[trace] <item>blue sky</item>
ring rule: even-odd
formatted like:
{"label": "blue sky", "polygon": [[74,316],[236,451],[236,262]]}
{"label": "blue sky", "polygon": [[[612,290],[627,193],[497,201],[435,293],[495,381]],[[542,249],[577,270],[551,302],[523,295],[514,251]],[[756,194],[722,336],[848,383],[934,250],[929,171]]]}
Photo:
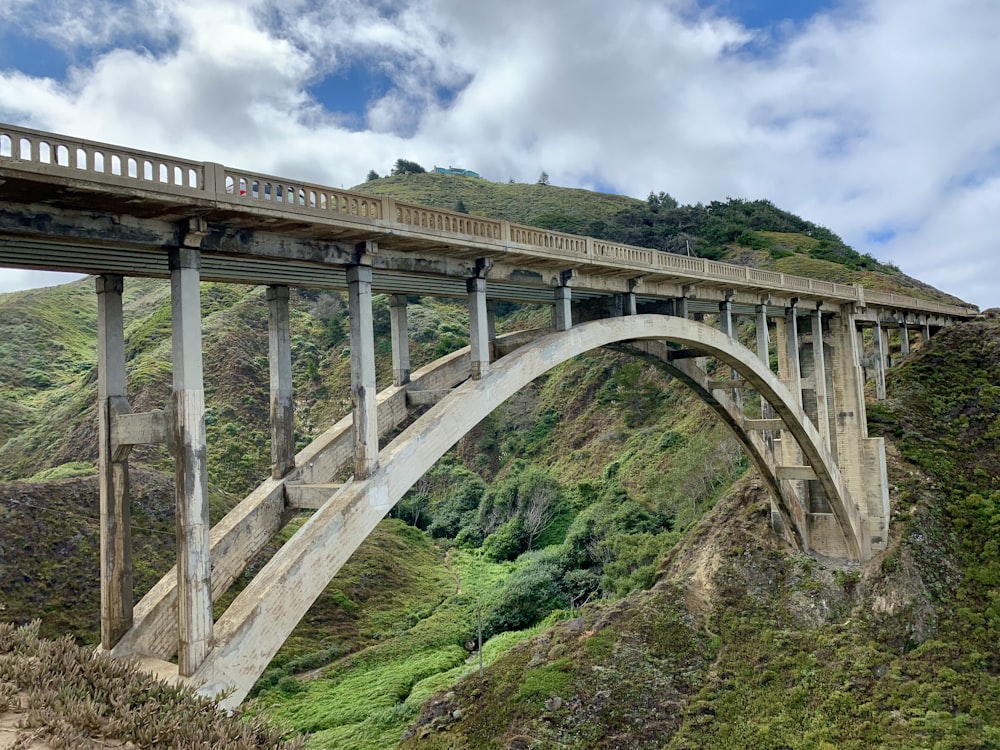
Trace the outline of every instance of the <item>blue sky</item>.
{"label": "blue sky", "polygon": [[[504,3],[472,3],[459,0],[6,0],[0,7],[0,121],[346,187],[362,181],[370,168],[384,174],[399,156],[430,165],[459,164],[492,179],[533,181],[544,169],[554,184],[614,191],[638,197],[663,190],[687,203],[732,197],[763,198],[834,230],[859,250],[895,263],[908,273],[983,306],[999,305],[995,290],[1000,264],[994,237],[1000,198],[1000,51],[1000,4],[992,0],[804,0],[800,2],[660,0],[508,0]],[[36,276],[0,269],[0,291],[40,282]]]}

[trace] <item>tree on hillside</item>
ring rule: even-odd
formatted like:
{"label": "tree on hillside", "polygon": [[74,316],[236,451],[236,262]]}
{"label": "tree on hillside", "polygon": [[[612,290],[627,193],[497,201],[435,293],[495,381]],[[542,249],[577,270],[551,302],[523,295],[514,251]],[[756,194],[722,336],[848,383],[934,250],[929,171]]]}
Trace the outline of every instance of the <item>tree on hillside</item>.
{"label": "tree on hillside", "polygon": [[650,209],[655,212],[661,209],[676,209],[679,205],[678,201],[668,193],[661,191],[657,194],[650,191],[647,201]]}
{"label": "tree on hillside", "polygon": [[549,176],[546,171],[542,171],[538,179],[537,184],[542,185],[550,185]]}
{"label": "tree on hillside", "polygon": [[418,163],[401,158],[398,158],[391,171],[391,175],[394,176],[409,174],[415,174],[424,173],[427,171]]}
{"label": "tree on hillside", "polygon": [[463,213],[467,214],[468,210],[463,200],[459,199],[455,205],[454,210],[459,213]]}
{"label": "tree on hillside", "polygon": [[380,175],[373,169],[367,173],[366,181],[373,181],[379,179]]}

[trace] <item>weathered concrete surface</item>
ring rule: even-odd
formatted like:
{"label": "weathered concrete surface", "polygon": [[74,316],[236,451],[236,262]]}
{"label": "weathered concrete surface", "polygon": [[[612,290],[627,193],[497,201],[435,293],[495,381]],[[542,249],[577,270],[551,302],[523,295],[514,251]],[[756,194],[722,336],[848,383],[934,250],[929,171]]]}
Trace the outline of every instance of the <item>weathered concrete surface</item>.
{"label": "weathered concrete surface", "polygon": [[289,304],[290,292],[288,285],[271,285],[266,292],[269,315],[268,337],[269,363],[272,478],[279,479],[295,467],[294,415]]}
{"label": "weathered concrete surface", "polygon": [[127,454],[119,459],[114,446],[116,413],[114,406],[116,399],[126,403],[126,376],[122,301],[123,279],[119,276],[102,276],[95,281],[98,300],[98,377],[101,563],[101,646],[109,650],[133,624],[133,571],[131,546],[129,480]]}
{"label": "weathered concrete surface", "polygon": [[173,371],[172,416],[177,515],[178,639],[179,675],[186,676],[193,674],[208,652],[212,637],[211,576],[207,479],[205,413],[202,353],[199,275],[200,253],[185,247],[171,252],[171,298]]}
{"label": "weathered concrete surface", "polygon": [[787,389],[754,355],[725,335],[706,326],[676,318],[651,314],[590,322],[542,338],[499,361],[482,380],[468,380],[411,425],[380,454],[380,469],[369,479],[348,484],[310,518],[238,597],[217,623],[215,647],[190,682],[209,696],[232,690],[221,702],[224,707],[238,705],[285,639],[337,571],[402,495],[450,448],[501,403],[543,373],[571,357],[600,346],[624,340],[669,340],[704,351],[737,370],[766,398],[794,436],[829,497],[838,523],[843,530],[851,556],[859,560],[870,555],[867,529],[819,435]]}
{"label": "weathered concrete surface", "polygon": [[[296,468],[281,479],[268,479],[242,501],[211,530],[212,590],[213,599],[220,597],[249,563],[290,519],[293,509],[286,506],[286,483],[317,484],[327,483],[353,459],[353,417],[349,415],[338,422],[296,455]],[[134,607],[134,625],[120,638],[110,654],[115,657],[151,656],[165,661],[177,652],[177,573],[174,567]],[[469,349],[465,348],[439,359],[414,373],[409,388],[434,392],[451,389],[469,378]],[[407,387],[389,387],[378,395],[378,427],[380,435],[395,429],[408,418]],[[496,343],[505,351],[511,351],[542,335],[540,331],[525,331],[500,337]]]}

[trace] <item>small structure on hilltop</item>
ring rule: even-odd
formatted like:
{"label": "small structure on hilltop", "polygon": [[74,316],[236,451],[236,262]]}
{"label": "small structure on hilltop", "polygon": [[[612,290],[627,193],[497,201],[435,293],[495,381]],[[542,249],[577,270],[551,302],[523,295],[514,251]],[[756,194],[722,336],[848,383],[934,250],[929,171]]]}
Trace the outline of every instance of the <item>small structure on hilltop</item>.
{"label": "small structure on hilltop", "polygon": [[434,166],[434,173],[443,174],[467,176],[481,179],[481,175],[474,171],[462,168],[458,168],[450,166],[446,168]]}

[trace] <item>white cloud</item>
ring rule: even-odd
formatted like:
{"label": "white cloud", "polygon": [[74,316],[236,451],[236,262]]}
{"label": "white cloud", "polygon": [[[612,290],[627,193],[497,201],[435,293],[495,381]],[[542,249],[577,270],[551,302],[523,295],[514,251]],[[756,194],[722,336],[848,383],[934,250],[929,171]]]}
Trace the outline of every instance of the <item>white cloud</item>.
{"label": "white cloud", "polygon": [[[998,277],[989,212],[996,213],[1000,150],[1000,101],[994,91],[1000,76],[1000,7],[992,0],[959,0],[949,3],[847,0],[834,11],[769,34],[755,32],[686,0],[562,0],[471,3],[460,0],[281,0],[140,0],[133,5],[95,0],[59,1],[44,34],[72,52],[77,64],[65,82],[36,79],[15,73],[0,74],[0,118],[78,135],[338,185],[359,183],[370,168],[383,172],[400,156],[429,164],[463,164],[497,180],[534,180],[544,168],[555,184],[593,186],[600,183],[639,197],[664,189],[685,202],[760,196],[838,232],[859,250],[896,263],[914,276],[983,305],[996,304],[993,290],[977,279]],[[360,129],[348,127],[339,102],[323,107],[308,93],[312,84],[363,64],[387,78],[391,88],[369,103]],[[22,20],[38,34],[41,2],[16,0],[0,10],[0,20]],[[873,247],[866,237],[893,231],[896,237]],[[942,242],[951,247],[947,271],[940,266]]]}

